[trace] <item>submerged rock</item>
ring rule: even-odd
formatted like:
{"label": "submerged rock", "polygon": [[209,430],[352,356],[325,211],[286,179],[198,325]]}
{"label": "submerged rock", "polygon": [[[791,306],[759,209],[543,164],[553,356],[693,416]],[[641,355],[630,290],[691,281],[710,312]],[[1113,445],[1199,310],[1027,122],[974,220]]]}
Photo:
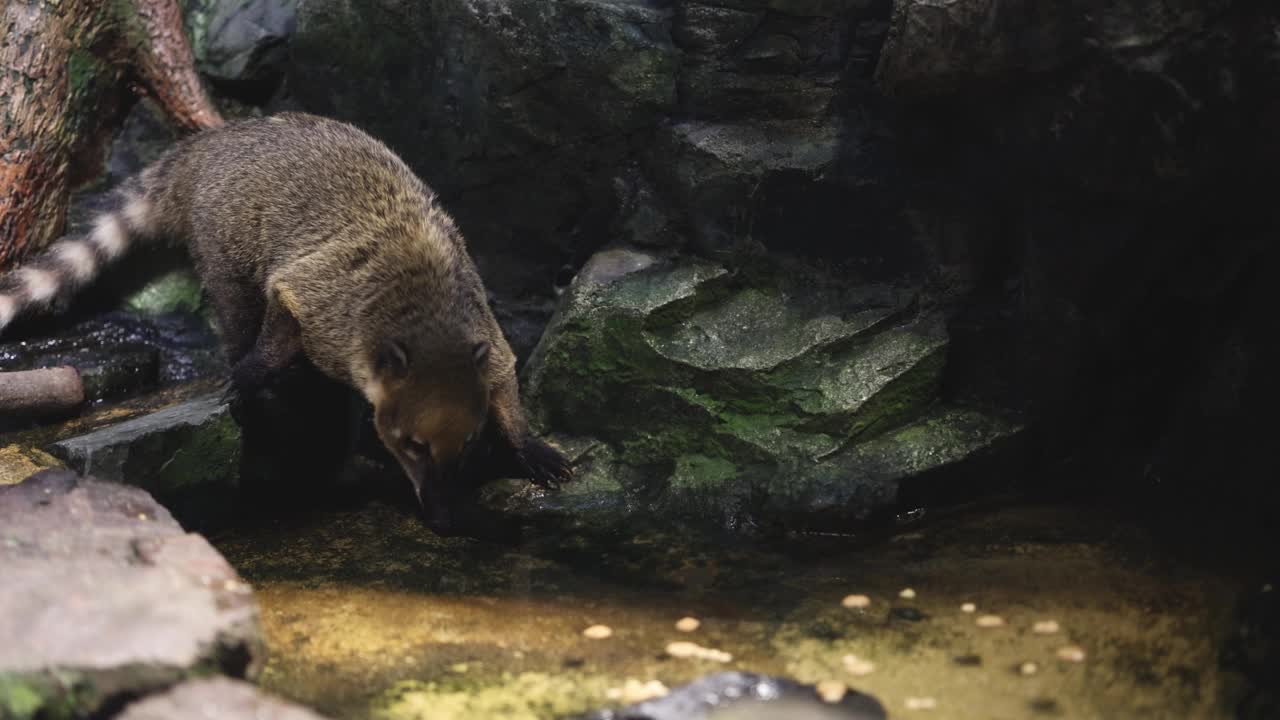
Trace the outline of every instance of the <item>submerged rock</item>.
{"label": "submerged rock", "polygon": [[1014,425],[976,410],[940,404],[938,391],[949,339],[942,316],[913,309],[911,295],[886,286],[840,287],[802,268],[734,272],[700,259],[667,263],[645,253],[617,250],[596,255],[580,273],[530,362],[526,390],[539,423],[575,438],[566,447],[577,459],[584,480],[548,502],[594,508],[607,504],[660,508],[705,517],[800,516],[862,519],[896,502],[902,484],[984,452],[1015,431]]}
{"label": "submerged rock", "polygon": [[127,706],[115,720],[323,720],[320,716],[302,707],[269,696],[250,684],[223,677],[188,681],[164,693],[151,696]]}
{"label": "submerged rock", "polygon": [[80,477],[66,470],[45,470],[14,486],[0,486],[0,630],[0,716],[16,719],[93,716],[125,699],[168,687],[188,677],[217,672],[243,677],[255,675],[264,657],[257,612],[250,588],[202,536],[186,533],[166,510],[141,489]]}
{"label": "submerged rock", "polygon": [[0,485],[12,485],[18,483],[42,469],[61,466],[58,459],[38,449],[12,443],[7,445],[0,446]]}
{"label": "submerged rock", "polygon": [[672,691],[664,697],[615,710],[604,710],[584,716],[580,720],[764,720],[768,718],[785,718],[797,720],[883,720],[887,715],[881,703],[871,696],[852,690],[846,691],[838,702],[823,701],[813,686],[800,684],[790,680],[742,672],[727,672],[706,677]]}

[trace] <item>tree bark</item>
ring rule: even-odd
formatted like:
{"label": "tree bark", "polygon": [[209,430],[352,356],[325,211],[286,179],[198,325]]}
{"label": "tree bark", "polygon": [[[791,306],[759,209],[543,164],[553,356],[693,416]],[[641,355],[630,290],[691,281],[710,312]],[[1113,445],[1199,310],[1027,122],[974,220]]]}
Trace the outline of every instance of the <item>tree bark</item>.
{"label": "tree bark", "polygon": [[223,120],[206,95],[196,74],[192,52],[183,30],[177,0],[7,0],[0,19],[0,189],[0,271],[45,246],[63,234],[70,190],[100,173],[106,144],[139,94],[151,96],[175,125],[187,131],[219,126]]}

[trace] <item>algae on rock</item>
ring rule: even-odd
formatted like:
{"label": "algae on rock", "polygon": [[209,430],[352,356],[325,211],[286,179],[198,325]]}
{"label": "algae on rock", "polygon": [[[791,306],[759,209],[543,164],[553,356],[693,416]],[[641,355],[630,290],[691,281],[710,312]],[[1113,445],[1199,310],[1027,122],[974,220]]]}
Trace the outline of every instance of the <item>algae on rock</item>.
{"label": "algae on rock", "polygon": [[578,499],[614,494],[613,502],[724,520],[809,515],[861,519],[896,502],[899,483],[965,459],[1013,433],[1015,426],[975,410],[949,407],[938,399],[948,340],[941,313],[917,309],[911,292],[885,285],[848,286],[801,267],[732,271],[702,259],[667,261],[639,252],[612,249],[594,256],[574,282],[529,364],[526,389],[537,424],[595,444],[580,454],[580,472],[592,481]]}

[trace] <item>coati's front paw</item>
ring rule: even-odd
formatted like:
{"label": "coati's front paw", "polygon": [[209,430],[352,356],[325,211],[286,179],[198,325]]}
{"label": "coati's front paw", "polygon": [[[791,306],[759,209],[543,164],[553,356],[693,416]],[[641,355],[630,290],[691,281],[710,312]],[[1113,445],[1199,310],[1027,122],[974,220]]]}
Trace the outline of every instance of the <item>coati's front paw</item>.
{"label": "coati's front paw", "polygon": [[530,436],[525,438],[523,445],[516,452],[517,460],[525,476],[534,483],[542,487],[556,489],[562,484],[571,481],[574,477],[572,467],[568,459],[557,449],[537,438]]}
{"label": "coati's front paw", "polygon": [[232,367],[231,371],[230,384],[234,392],[242,396],[252,396],[267,385],[272,373],[269,367],[253,352],[243,358]]}

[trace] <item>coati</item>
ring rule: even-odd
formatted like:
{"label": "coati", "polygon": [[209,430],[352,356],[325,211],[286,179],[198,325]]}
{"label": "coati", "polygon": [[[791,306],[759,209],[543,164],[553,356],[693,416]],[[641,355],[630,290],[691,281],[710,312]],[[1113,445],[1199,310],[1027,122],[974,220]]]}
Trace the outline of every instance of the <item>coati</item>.
{"label": "coati", "polygon": [[446,521],[445,490],[458,482],[462,464],[483,430],[510,456],[514,470],[539,484],[554,485],[572,478],[564,455],[530,433],[519,399],[514,356],[488,305],[486,293],[460,231],[429,188],[385,145],[349,124],[305,114],[287,113],[241,121],[184,138],[118,189],[116,210],[99,215],[88,236],[63,238],[38,257],[0,279],[0,331],[23,311],[47,307],[87,283],[136,242],[167,238],[186,243],[213,304],[222,346],[232,367],[231,387],[241,394],[254,391],[302,356],[326,375],[358,390],[371,403],[377,435],[403,468],[428,515]]}

